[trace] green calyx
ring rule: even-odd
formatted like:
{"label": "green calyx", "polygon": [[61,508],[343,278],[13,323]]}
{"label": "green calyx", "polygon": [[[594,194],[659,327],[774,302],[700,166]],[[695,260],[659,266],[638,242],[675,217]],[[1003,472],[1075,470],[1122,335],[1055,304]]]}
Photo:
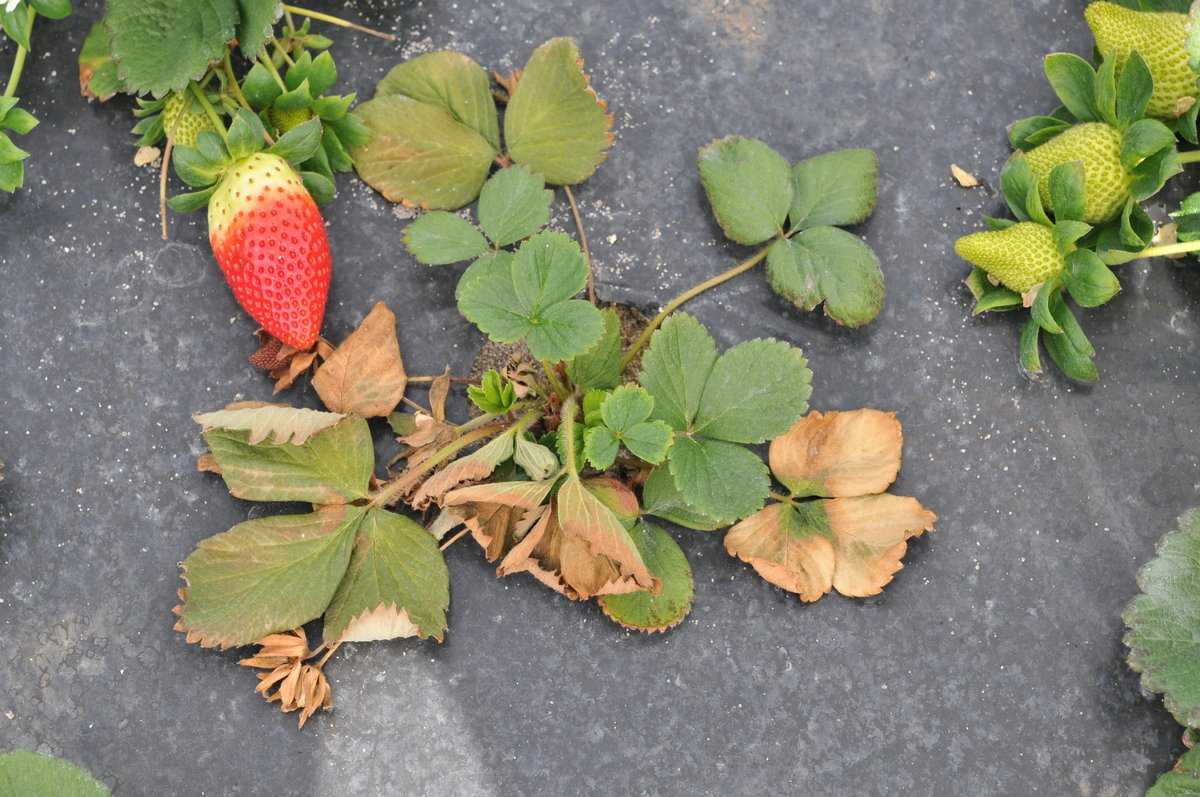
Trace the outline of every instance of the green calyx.
{"label": "green calyx", "polygon": [[1025,160],[1038,181],[1044,207],[1054,210],[1053,198],[1049,191],[1049,176],[1057,166],[1078,161],[1083,166],[1085,195],[1081,220],[1094,225],[1117,219],[1131,198],[1138,203],[1155,195],[1182,167],[1175,145],[1175,133],[1163,123],[1146,115],[1155,84],[1147,64],[1137,52],[1132,52],[1119,66],[1116,59],[1105,60],[1098,70],[1076,55],[1065,53],[1050,54],[1045,61],[1046,76],[1064,105],[1051,116],[1032,117],[1018,121],[1009,130],[1010,141],[1019,152],[1014,158]]}
{"label": "green calyx", "polygon": [[[320,124],[314,119],[287,132],[270,146],[266,147],[266,131],[260,119],[254,114],[243,109],[237,112],[224,137],[210,130],[199,133],[194,147],[180,146],[176,148],[173,161],[177,175],[189,186],[199,190],[174,196],[169,201],[170,208],[178,212],[191,212],[205,207],[221,179],[232,166],[256,153],[265,151],[283,158],[295,166],[309,159],[320,145]],[[305,179],[305,172],[301,171],[301,178]]]}

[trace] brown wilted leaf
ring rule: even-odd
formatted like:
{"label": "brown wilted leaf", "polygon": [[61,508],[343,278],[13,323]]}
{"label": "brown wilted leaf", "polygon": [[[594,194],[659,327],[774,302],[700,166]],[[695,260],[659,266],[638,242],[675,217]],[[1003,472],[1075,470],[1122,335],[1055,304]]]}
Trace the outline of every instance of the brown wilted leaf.
{"label": "brown wilted leaf", "polygon": [[451,386],[451,378],[449,366],[444,372],[433,381],[430,387],[429,394],[430,409],[435,420],[443,423],[446,418],[445,405]]}
{"label": "brown wilted leaf", "polygon": [[222,471],[215,457],[210,451],[207,451],[197,458],[197,471],[211,473],[221,475]]}
{"label": "brown wilted leaf", "polygon": [[440,501],[447,492],[463,484],[478,482],[489,477],[498,465],[512,457],[514,449],[514,433],[510,431],[502,434],[470,454],[453,461],[424,481],[409,500],[409,504],[419,510],[425,509],[434,501]]}
{"label": "brown wilted leaf", "polygon": [[376,641],[417,636],[420,630],[412,621],[407,610],[401,609],[394,603],[379,604],[374,609],[366,610],[349,622],[339,638],[339,642],[357,642]]}
{"label": "brown wilted leaf", "polygon": [[317,371],[312,384],[326,407],[335,412],[356,413],[364,417],[388,416],[404,397],[407,379],[396,334],[396,320],[394,314],[380,301],[372,309],[360,325],[330,356]]}
{"label": "brown wilted leaf", "polygon": [[771,442],[769,453],[770,468],[778,480],[797,496],[852,497],[883,492],[896,478],[900,470],[903,439],[901,425],[894,414],[871,409],[860,409],[847,412],[811,412],[802,418],[784,435]]}
{"label": "brown wilted leaf", "polygon": [[460,488],[446,494],[443,501],[447,513],[452,513],[468,526],[473,539],[484,549],[487,561],[494,561],[509,551],[512,545],[526,537],[529,530],[541,517],[541,509],[555,482],[548,480],[539,482],[499,482]]}
{"label": "brown wilted leaf", "polygon": [[729,554],[752,565],[765,580],[798,595],[805,601],[816,601],[832,588],[835,563],[834,548],[827,536],[823,535],[818,527],[803,525],[800,520],[803,513],[786,504],[773,504],[734,526],[726,535],[724,543]]}
{"label": "brown wilted leaf", "polygon": [[960,187],[967,188],[973,188],[978,187],[981,183],[975,176],[960,167],[956,164],[951,164],[950,170],[953,177]]}
{"label": "brown wilted leaf", "polygon": [[258,642],[260,649],[256,655],[240,660],[238,664],[267,671],[256,674],[259,682],[255,690],[268,702],[278,702],[284,714],[300,710],[299,725],[301,730],[309,718],[319,709],[328,709],[332,707],[331,689],[321,669],[324,660],[316,664],[304,663],[320,651],[308,649],[306,635],[301,627],[292,631],[267,636]]}
{"label": "brown wilted leaf", "polygon": [[[587,543],[587,551],[591,556],[606,557],[612,562],[620,576],[631,579],[642,589],[657,593],[661,588],[661,582],[650,573],[630,535],[615,514],[576,477],[571,477],[561,486],[556,497],[556,512],[565,537]],[[577,584],[565,571],[564,576],[573,587],[578,587],[581,594],[604,594],[593,589],[589,570],[589,577]],[[582,575],[582,568],[574,568],[571,573]]]}
{"label": "brown wilted leaf", "polygon": [[137,167],[143,167],[151,165],[158,161],[161,156],[161,151],[158,147],[148,146],[138,147],[134,157],[134,165]]}
{"label": "brown wilted leaf", "polygon": [[834,537],[837,560],[832,584],[841,594],[853,597],[863,597],[878,594],[902,566],[902,559],[907,549],[907,540],[932,530],[937,518],[936,514],[924,508],[916,499],[886,494],[882,495],[824,501],[825,512]]}
{"label": "brown wilted leaf", "polygon": [[254,445],[268,439],[277,444],[291,443],[295,445],[302,445],[313,435],[333,426],[345,418],[343,414],[258,402],[234,402],[222,410],[193,414],[193,420],[205,430],[222,429],[248,432],[247,443]]}

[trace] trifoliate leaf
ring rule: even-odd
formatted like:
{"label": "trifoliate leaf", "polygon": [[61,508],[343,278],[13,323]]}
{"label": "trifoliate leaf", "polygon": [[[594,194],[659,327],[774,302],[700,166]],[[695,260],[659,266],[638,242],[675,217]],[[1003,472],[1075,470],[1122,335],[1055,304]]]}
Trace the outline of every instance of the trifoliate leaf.
{"label": "trifoliate leaf", "polygon": [[553,192],[545,187],[544,177],[518,165],[506,168],[492,175],[484,185],[479,197],[478,214],[480,226],[495,247],[509,246],[532,235],[549,223]]}
{"label": "trifoliate leaf", "polygon": [[801,419],[785,434],[774,439],[770,445],[769,460],[772,473],[795,496],[852,497],[881,493],[895,480],[900,470],[903,441],[901,425],[894,414],[871,409],[860,409],[846,412],[812,412]]}
{"label": "trifoliate leaf", "polygon": [[879,166],[876,154],[870,149],[847,149],[824,154],[802,160],[792,168],[794,191],[788,221],[791,231],[820,226],[848,226],[864,222],[875,209]]}
{"label": "trifoliate leaf", "polygon": [[571,38],[555,38],[538,47],[527,62],[506,109],[504,125],[508,153],[514,161],[545,177],[546,182],[556,185],[573,185],[588,179],[606,157],[613,140],[611,115],[590,85],[577,44]]}
{"label": "trifoliate leaf", "polygon": [[706,329],[693,317],[684,313],[677,313],[668,318],[654,334],[643,358],[639,382],[651,393],[655,400],[653,417],[665,421],[678,431],[689,428],[697,412],[704,388],[717,357],[716,345]]}
{"label": "trifoliate leaf", "polygon": [[797,504],[773,504],[730,529],[724,541],[729,554],[750,563],[764,579],[798,595],[803,601],[814,601],[833,589],[848,597],[865,597],[878,594],[901,567],[908,540],[932,529],[937,516],[922,507],[915,499],[886,494],[852,498],[825,499]]}
{"label": "trifoliate leaf", "polygon": [[1133,670],[1141,674],[1142,685],[1148,691],[1163,695],[1164,704],[1180,724],[1190,727],[1200,726],[1200,576],[1200,510],[1192,509],[1179,519],[1177,529],[1166,534],[1158,544],[1155,557],[1140,570],[1137,581],[1142,592],[1129,604],[1122,617],[1128,630],[1123,640],[1129,648],[1128,663]]}
{"label": "trifoliate leaf", "polygon": [[447,626],[445,614],[449,604],[449,578],[442,554],[434,538],[421,526],[406,517],[380,509],[370,509],[359,526],[348,568],[324,615],[324,635],[326,643],[374,641],[413,636],[441,640]]}
{"label": "trifoliate leaf", "polygon": [[325,406],[334,412],[355,413],[364,417],[385,417],[393,411],[404,395],[407,379],[397,340],[395,315],[381,302],[377,302],[359,326],[325,361],[313,376],[312,383]]}
{"label": "trifoliate leaf", "polygon": [[300,501],[322,504],[346,503],[367,497],[368,485],[374,464],[374,450],[369,428],[362,418],[347,417],[336,424],[309,437],[301,444],[272,442],[267,440],[254,444],[249,443],[249,432],[213,428],[203,433],[231,495],[247,500],[268,501]]}
{"label": "trifoliate leaf", "polygon": [[23,750],[17,750],[0,755],[0,794],[30,797],[108,797],[111,793],[105,786],[94,779],[84,770],[68,761]]}
{"label": "trifoliate leaf", "polygon": [[696,435],[736,443],[760,443],[785,432],[806,411],[811,389],[811,372],[800,350],[783,342],[771,339],[758,339],[738,344],[721,355],[708,376],[692,429]]}
{"label": "trifoliate leaf", "polygon": [[186,586],[181,592],[183,600],[175,630],[187,633],[188,641],[222,649],[250,644],[266,635],[295,628],[319,617],[330,603],[347,569],[357,530],[366,510],[360,507],[327,507],[309,514],[276,516],[247,521],[201,542],[180,566]]}
{"label": "trifoliate leaf", "polygon": [[443,107],[427,104],[399,94],[376,97],[358,106],[353,112],[370,133],[367,143],[352,150],[354,164],[361,178],[389,200],[428,209],[456,210],[476,199],[490,169],[497,150],[477,132],[459,122]]}
{"label": "trifoliate leaf", "polygon": [[194,414],[193,418],[204,430],[219,429],[248,432],[247,444],[255,445],[269,438],[272,443],[302,445],[313,435],[336,424],[345,418],[344,414],[318,411],[282,405],[263,404],[238,406],[211,412]]}
{"label": "trifoliate leaf", "polygon": [[573,358],[567,365],[567,375],[573,384],[586,391],[594,389],[608,390],[615,387],[620,383],[622,374],[621,363],[622,352],[620,320],[615,310],[610,307],[601,311],[604,324],[604,330],[598,342],[587,351]]}
{"label": "trifoliate leaf", "polygon": [[602,425],[588,430],[585,438],[585,452],[588,459],[594,466],[602,470],[611,466],[616,457],[619,445],[624,445],[633,455],[651,464],[660,464],[665,457],[673,439],[673,429],[662,420],[649,420],[654,406],[654,399],[643,387],[623,386],[617,388],[604,398],[599,410]]}
{"label": "trifoliate leaf", "polygon": [[121,82],[131,92],[162,97],[170,91],[182,91],[191,80],[199,80],[212,63],[220,60],[228,42],[236,37],[239,9],[236,0],[211,0],[195,3],[172,0],[110,0],[105,18],[111,38],[111,47]]}
{"label": "trifoliate leaf", "polygon": [[785,221],[793,200],[793,184],[791,167],[781,155],[760,140],[731,136],[713,142],[700,149],[698,163],[700,176],[717,221],[727,236],[735,242],[747,245],[758,244],[783,233]]}
{"label": "trifoliate leaf", "polygon": [[718,518],[712,518],[689,506],[681,493],[676,486],[668,467],[664,466],[655,469],[644,484],[642,500],[645,513],[693,530],[710,531],[725,527],[728,523]]}
{"label": "trifoliate leaf", "polygon": [[112,56],[108,28],[102,19],[94,23],[83,43],[78,59],[81,94],[88,99],[97,99],[104,102],[123,90],[122,85],[117,73],[117,66]]}
{"label": "trifoliate leaf", "polygon": [[423,214],[408,225],[403,233],[403,241],[407,249],[419,262],[429,265],[444,265],[473,259],[484,253],[488,247],[487,242],[473,224],[459,216],[445,211],[435,211]]}
{"label": "trifoliate leaf", "polygon": [[1146,792],[1145,797],[1200,797],[1200,748],[1194,748],[1184,753],[1172,770],[1160,776],[1152,787]]}
{"label": "trifoliate leaf", "polygon": [[768,280],[774,290],[800,308],[809,311],[824,301],[826,314],[837,323],[855,328],[863,326],[876,318],[883,308],[886,290],[884,279],[878,259],[872,249],[857,236],[835,227],[814,227],[800,232],[788,240],[780,240],[771,245],[768,256]]}
{"label": "trifoliate leaf", "polygon": [[241,19],[237,29],[237,36],[239,48],[244,57],[252,61],[258,57],[272,37],[274,24],[282,12],[281,0],[238,0]]}
{"label": "trifoliate leaf", "polygon": [[677,435],[668,455],[668,465],[677,487],[687,504],[707,516],[729,520],[747,516],[759,510],[767,498],[770,487],[767,468],[753,452],[737,444],[697,437],[693,438]]}
{"label": "trifoliate leaf", "polygon": [[477,62],[462,54],[451,51],[438,51],[419,56],[394,67],[377,85],[376,96],[402,95],[422,103],[443,109],[457,122],[482,136],[496,153],[500,149],[498,116],[487,73]]}
{"label": "trifoliate leaf", "polygon": [[517,400],[515,388],[512,383],[505,379],[495,369],[490,369],[482,375],[479,386],[472,385],[468,387],[468,397],[481,411],[491,414],[502,414],[508,412]]}
{"label": "trifoliate leaf", "polygon": [[663,587],[657,595],[644,591],[599,597],[599,602],[604,612],[609,618],[628,629],[650,633],[663,632],[679,624],[690,612],[694,597],[694,586],[691,568],[682,550],[672,537],[659,528],[643,521],[632,530],[631,535],[651,573],[661,581]]}
{"label": "trifoliate leaf", "polygon": [[577,244],[567,236],[556,232],[543,232],[526,241],[513,258],[481,260],[466,273],[457,293],[460,311],[495,342],[508,343],[525,340],[535,358],[556,362],[569,359],[590,349],[602,336],[604,325],[600,312],[588,302],[572,298],[585,287],[587,276],[587,265]]}

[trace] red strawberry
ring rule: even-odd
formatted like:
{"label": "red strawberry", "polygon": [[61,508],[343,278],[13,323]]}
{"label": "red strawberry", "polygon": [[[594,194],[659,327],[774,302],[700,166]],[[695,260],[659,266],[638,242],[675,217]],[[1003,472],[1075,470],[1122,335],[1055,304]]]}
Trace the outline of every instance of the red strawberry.
{"label": "red strawberry", "polygon": [[326,232],[318,207],[291,166],[280,156],[258,152],[229,167],[209,202],[208,213],[210,242],[216,259],[239,304],[269,333],[288,345],[304,351],[315,343],[321,326],[331,277],[331,258]]}

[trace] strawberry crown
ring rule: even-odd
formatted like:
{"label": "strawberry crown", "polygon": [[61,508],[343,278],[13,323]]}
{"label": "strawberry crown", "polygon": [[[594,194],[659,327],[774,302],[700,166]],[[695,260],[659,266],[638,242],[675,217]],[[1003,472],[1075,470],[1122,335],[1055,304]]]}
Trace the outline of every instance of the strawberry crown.
{"label": "strawberry crown", "polygon": [[1095,352],[1066,300],[1068,295],[1079,307],[1090,308],[1104,305],[1121,290],[1118,279],[1097,251],[1120,246],[1136,246],[1140,251],[1153,233],[1153,224],[1138,204],[1128,201],[1122,219],[1097,228],[1083,221],[1085,200],[1083,167],[1078,161],[1061,164],[1050,173],[1049,182],[1053,219],[1044,207],[1037,179],[1025,159],[1012,159],[1001,174],[1001,191],[1016,220],[985,217],[985,225],[992,231],[1004,230],[1018,223],[1035,223],[1052,229],[1054,244],[1066,263],[1062,272],[1023,295],[1001,285],[994,284],[983,269],[975,266],[965,282],[977,301],[973,313],[1002,312],[1029,307],[1032,315],[1020,335],[1020,363],[1031,376],[1043,372],[1039,351],[1043,343],[1051,358],[1068,377],[1081,382],[1096,382],[1099,374],[1093,360]]}
{"label": "strawberry crown", "polygon": [[[1134,179],[1131,189],[1133,202],[1142,202],[1157,194],[1170,178],[1183,170],[1175,144],[1177,133],[1161,121],[1146,117],[1146,110],[1153,92],[1153,77],[1143,58],[1135,50],[1119,70],[1115,59],[1104,59],[1097,70],[1080,56],[1070,53],[1054,53],[1047,56],[1044,63],[1046,77],[1063,104],[1050,115],[1024,118],[1012,124],[1009,129],[1010,142],[1019,151],[1028,151],[1053,139],[1076,124],[1096,122],[1107,124],[1121,133],[1121,164]],[[1195,113],[1190,124],[1195,129]]]}
{"label": "strawberry crown", "polygon": [[[176,148],[173,161],[176,173],[186,184],[199,190],[178,195],[169,200],[170,207],[177,212],[190,212],[205,207],[225,173],[235,164],[259,152],[265,151],[282,158],[297,167],[312,158],[321,146],[322,126],[319,119],[314,118],[287,131],[268,147],[266,143],[268,135],[262,122],[254,113],[240,108],[235,114],[227,132],[221,128],[222,135],[208,131],[201,133],[194,148],[180,146]],[[309,185],[315,173],[301,170],[299,175],[311,193]]]}

